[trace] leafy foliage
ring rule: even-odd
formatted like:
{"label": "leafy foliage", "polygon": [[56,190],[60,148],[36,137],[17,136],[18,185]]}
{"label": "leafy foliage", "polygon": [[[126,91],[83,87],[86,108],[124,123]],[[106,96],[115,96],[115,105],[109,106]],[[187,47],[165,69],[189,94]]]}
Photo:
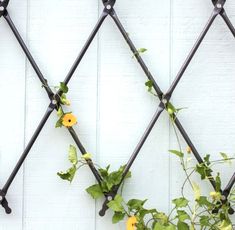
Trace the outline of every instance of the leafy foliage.
{"label": "leafy foliage", "polygon": [[[122,181],[123,173],[125,168],[125,164],[124,166],[122,166],[116,171],[110,172],[110,166],[108,166],[105,168],[99,168],[99,173],[102,179],[101,187],[99,184],[95,184],[86,189],[86,190],[93,198],[95,197],[97,192],[97,188],[99,187],[99,190],[102,191],[102,195],[106,193],[111,192],[115,186],[120,184]],[[128,172],[125,178],[126,179],[131,177],[131,172]],[[98,197],[99,198],[102,196]],[[95,199],[97,199],[96,197]]]}
{"label": "leafy foliage", "polygon": [[78,169],[87,164],[86,160],[88,160],[88,157],[91,157],[91,155],[87,153],[86,155],[85,153],[86,158],[83,157],[83,156],[80,158],[78,157],[76,147],[72,145],[69,146],[68,155],[68,159],[69,161],[72,165],[69,169],[64,172],[65,171],[58,172],[57,174],[61,179],[69,181],[71,183],[73,180]]}
{"label": "leafy foliage", "polygon": [[137,56],[138,55],[140,55],[146,52],[148,50],[145,48],[139,48],[135,54],[134,54],[133,58]]}

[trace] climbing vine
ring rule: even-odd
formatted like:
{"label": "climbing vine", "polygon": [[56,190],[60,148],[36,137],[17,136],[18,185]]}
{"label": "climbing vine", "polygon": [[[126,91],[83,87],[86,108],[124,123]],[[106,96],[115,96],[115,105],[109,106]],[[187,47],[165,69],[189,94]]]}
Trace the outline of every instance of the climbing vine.
{"label": "climbing vine", "polygon": [[[232,209],[235,205],[235,189],[233,189],[227,199],[223,199],[221,185],[220,172],[215,173],[215,166],[218,164],[231,164],[234,159],[230,157],[225,153],[220,153],[217,160],[211,160],[211,155],[206,155],[202,164],[195,164],[191,159],[191,150],[189,146],[184,150],[181,145],[180,141],[174,121],[178,113],[185,108],[176,108],[169,102],[165,104],[165,108],[168,113],[178,145],[178,149],[169,150],[169,154],[171,154],[178,158],[181,167],[185,175],[185,179],[181,185],[181,196],[172,200],[172,208],[168,214],[161,211],[149,204],[147,199],[142,200],[138,199],[131,199],[127,201],[123,198],[123,189],[125,180],[130,179],[132,175],[129,171],[123,181],[122,176],[125,169],[125,164],[115,171],[111,171],[112,166],[102,167],[98,166],[98,172],[102,180],[102,184],[93,184],[85,190],[94,200],[102,199],[104,195],[114,190],[116,186],[122,183],[120,191],[108,204],[109,209],[113,212],[112,222],[115,224],[121,221],[126,220],[126,230],[194,230],[198,229],[205,230],[233,230],[233,225],[230,214]],[[78,158],[76,146],[70,145],[68,153],[68,159],[72,166],[65,171],[58,172],[57,175],[62,179],[72,182],[78,170],[89,163],[86,162],[93,157],[89,152]],[[66,96],[68,91],[68,87],[61,83],[59,88],[62,92],[61,96],[62,105],[57,109],[58,120],[55,127],[62,127],[69,128],[77,124],[77,119],[72,112],[64,112],[62,107],[71,105]],[[205,180],[210,180],[215,177],[215,190],[208,193],[203,194],[200,183],[193,181],[197,178],[202,181]],[[145,83],[148,91],[153,95],[157,96],[153,89],[153,84],[150,80]],[[186,197],[185,192],[185,188],[188,183],[191,190],[191,196]],[[137,53],[143,53],[147,49],[141,48]]]}

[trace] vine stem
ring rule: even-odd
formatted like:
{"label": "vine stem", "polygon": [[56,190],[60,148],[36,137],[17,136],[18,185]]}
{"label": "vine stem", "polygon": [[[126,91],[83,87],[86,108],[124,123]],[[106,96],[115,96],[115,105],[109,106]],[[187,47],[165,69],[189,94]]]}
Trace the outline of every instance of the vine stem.
{"label": "vine stem", "polygon": [[[175,134],[176,138],[180,151],[181,152],[182,152],[182,148],[181,146],[180,139],[175,126],[174,119],[175,118],[177,114],[174,114],[172,117],[170,114],[170,120]],[[190,175],[189,175],[185,166],[184,160],[183,157],[180,157],[181,164],[184,172],[186,176],[186,181],[188,181],[192,189],[193,189],[193,185],[190,179]],[[190,211],[192,215],[193,213],[193,211],[189,205],[187,205],[187,206]],[[183,197],[185,197],[184,194],[183,190],[181,190],[181,193]]]}

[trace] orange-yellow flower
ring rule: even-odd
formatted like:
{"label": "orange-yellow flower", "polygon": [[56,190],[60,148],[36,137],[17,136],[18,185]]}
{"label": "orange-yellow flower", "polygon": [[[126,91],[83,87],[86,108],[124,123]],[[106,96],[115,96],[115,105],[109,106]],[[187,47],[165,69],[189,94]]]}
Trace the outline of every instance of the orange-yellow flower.
{"label": "orange-yellow flower", "polygon": [[127,226],[127,230],[135,230],[136,229],[137,219],[135,216],[131,216],[133,217],[129,217],[127,221],[127,225],[125,226]]}
{"label": "orange-yellow flower", "polygon": [[214,192],[210,192],[210,196],[211,196],[213,200],[219,200],[217,201],[221,200],[222,195],[221,194],[220,192],[212,191]]}
{"label": "orange-yellow flower", "polygon": [[190,147],[191,146],[187,146],[187,149],[186,150],[189,155],[192,151]]}
{"label": "orange-yellow flower", "polygon": [[77,119],[73,114],[69,113],[70,114],[65,114],[62,119],[62,122],[63,126],[67,127],[71,127],[77,123]]}

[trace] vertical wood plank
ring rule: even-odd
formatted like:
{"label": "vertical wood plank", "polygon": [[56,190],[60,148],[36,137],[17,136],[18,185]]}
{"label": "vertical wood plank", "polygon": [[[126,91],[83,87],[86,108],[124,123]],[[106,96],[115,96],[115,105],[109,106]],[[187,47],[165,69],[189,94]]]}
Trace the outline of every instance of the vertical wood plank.
{"label": "vertical wood plank", "polygon": [[[66,129],[55,129],[55,123],[57,119],[56,114],[53,114],[42,132],[33,149],[25,167],[25,178],[24,229],[28,230],[31,229],[37,230],[46,229],[75,229],[88,230],[95,229],[94,203],[85,192],[85,188],[89,186],[94,180],[88,168],[79,171],[78,175],[72,184],[67,183],[62,181],[57,177],[56,173],[69,167],[67,156],[69,144],[74,144]],[[82,47],[95,23],[97,18],[97,5],[93,0],[85,1],[40,1],[30,0],[29,43],[32,52],[46,76],[51,85],[58,85],[64,78]],[[96,40],[86,55],[70,84],[70,91],[68,95],[72,102],[70,109],[78,116],[78,127],[75,128],[84,144],[87,148],[89,152],[95,153],[96,145],[96,96],[97,52]],[[27,124],[26,129],[28,140],[31,135],[48,104],[48,99],[30,66],[28,66],[27,77]]]}
{"label": "vertical wood plank", "polygon": [[[0,88],[2,101],[0,117],[1,123],[1,131],[0,138],[1,136],[0,149],[0,175],[1,187],[5,183],[8,177],[15,165],[23,150],[24,142],[24,128],[25,94],[25,59],[24,55],[16,41],[14,36],[3,17],[0,20],[0,51],[1,59],[0,63],[1,79]],[[12,214],[7,216],[2,208],[0,212],[1,220],[0,229],[5,230],[22,229],[22,202],[23,198],[22,175],[22,169],[12,184],[7,195],[9,205],[12,209]],[[8,6],[8,10],[12,18],[24,38],[26,34],[27,4],[25,1],[19,5],[18,1],[12,0]]]}

